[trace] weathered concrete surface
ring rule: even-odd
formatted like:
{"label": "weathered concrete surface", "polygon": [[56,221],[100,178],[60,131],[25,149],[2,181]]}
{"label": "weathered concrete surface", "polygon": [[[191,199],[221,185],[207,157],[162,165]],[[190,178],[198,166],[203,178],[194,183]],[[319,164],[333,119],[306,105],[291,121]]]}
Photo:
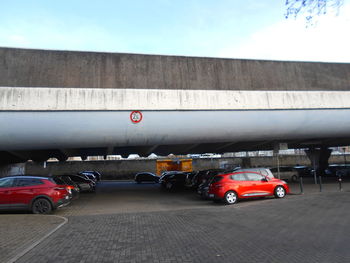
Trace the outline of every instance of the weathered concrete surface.
{"label": "weathered concrete surface", "polygon": [[34,50],[9,48],[0,48],[0,86],[19,87],[56,87],[89,88],[138,89],[178,89],[215,90],[350,90],[350,64],[290,62],[211,58],[149,55],[85,52]]}
{"label": "weathered concrete surface", "polygon": [[[25,168],[25,173],[31,175],[52,175],[73,174],[85,170],[95,170],[101,172],[103,180],[113,179],[133,179],[134,175],[139,172],[146,171],[156,173],[156,159],[153,160],[127,160],[105,161],[94,161],[80,162],[76,161],[66,162],[48,162],[45,169],[42,164],[31,162],[27,162]],[[233,168],[243,164],[243,158],[213,158],[211,159],[201,158],[199,159],[193,159],[193,170],[200,170],[218,168]],[[310,165],[310,160],[304,155],[295,155],[293,156],[280,156],[279,162],[281,166]],[[274,157],[249,157],[250,167],[268,167],[277,166],[277,159]],[[343,163],[344,159],[343,156],[331,156],[329,163]]]}
{"label": "weathered concrete surface", "polygon": [[15,163],[17,164],[1,165],[0,166],[0,177],[15,175],[25,174],[25,163]]}
{"label": "weathered concrete surface", "polygon": [[35,87],[31,88],[19,87],[0,87],[0,110],[7,111],[81,111],[87,110],[91,111],[96,110],[100,111],[105,110],[170,110],[264,110],[287,109],[285,110],[298,109],[335,109],[350,108],[350,91],[240,91],[196,90],[134,89],[93,89],[71,88],[39,88]]}

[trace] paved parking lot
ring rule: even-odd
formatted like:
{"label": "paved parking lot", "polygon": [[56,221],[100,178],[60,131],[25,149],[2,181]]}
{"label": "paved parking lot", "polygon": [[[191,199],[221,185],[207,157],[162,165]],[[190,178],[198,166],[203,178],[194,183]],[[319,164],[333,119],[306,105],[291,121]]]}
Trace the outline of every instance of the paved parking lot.
{"label": "paved parking lot", "polygon": [[[131,182],[102,182],[98,187],[97,193],[83,195],[68,207],[59,210],[54,214],[68,218],[69,222],[22,257],[16,262],[228,262],[350,262],[350,230],[348,225],[350,218],[350,191],[349,184],[344,184],[344,191],[338,192],[336,184],[326,184],[321,194],[317,185],[305,185],[305,195],[294,194],[280,200],[272,198],[239,202],[232,207],[199,200],[195,194],[187,191],[172,193],[161,191],[155,184],[144,184],[138,185]],[[5,214],[5,216],[15,216],[6,223],[10,226],[19,220],[33,223],[27,234],[36,233],[36,228],[42,225],[41,220],[33,220],[30,216],[23,214]],[[299,193],[298,185],[291,185],[292,192]],[[17,236],[17,231],[13,229],[13,236]]]}

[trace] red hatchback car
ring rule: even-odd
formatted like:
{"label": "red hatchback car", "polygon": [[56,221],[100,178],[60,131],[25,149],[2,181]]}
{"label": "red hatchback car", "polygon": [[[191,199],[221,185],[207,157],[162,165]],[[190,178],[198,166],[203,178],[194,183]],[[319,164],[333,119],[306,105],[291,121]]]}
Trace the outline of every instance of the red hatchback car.
{"label": "red hatchback car", "polygon": [[241,172],[237,171],[232,173],[219,175],[214,177],[209,187],[208,196],[216,201],[219,200],[223,200],[227,204],[234,204],[240,199],[255,197],[275,196],[277,198],[282,198],[289,193],[289,188],[286,182],[275,178],[271,178],[261,174],[257,172],[249,171],[245,171]]}
{"label": "red hatchback car", "polygon": [[36,214],[48,214],[53,210],[69,203],[71,199],[71,191],[70,186],[66,185],[57,184],[53,178],[28,176],[15,176],[11,177],[0,178],[0,210],[10,210],[14,209],[19,210],[30,210]]}

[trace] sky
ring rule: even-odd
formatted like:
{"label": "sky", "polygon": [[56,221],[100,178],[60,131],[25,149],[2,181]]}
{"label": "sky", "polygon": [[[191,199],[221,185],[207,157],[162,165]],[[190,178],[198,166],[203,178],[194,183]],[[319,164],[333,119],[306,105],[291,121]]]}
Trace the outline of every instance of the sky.
{"label": "sky", "polygon": [[317,24],[307,27],[304,17],[285,19],[285,0],[123,0],[59,0],[1,0],[0,33],[0,47],[13,47],[43,49],[112,52],[190,56],[301,61],[346,62],[350,62],[350,0],[345,0],[338,16],[331,12],[317,19]]}

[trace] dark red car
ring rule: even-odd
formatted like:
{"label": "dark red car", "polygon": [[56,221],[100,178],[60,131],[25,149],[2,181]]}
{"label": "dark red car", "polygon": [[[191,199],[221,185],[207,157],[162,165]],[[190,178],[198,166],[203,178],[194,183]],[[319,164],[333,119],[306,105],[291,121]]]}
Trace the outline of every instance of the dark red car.
{"label": "dark red car", "polygon": [[19,210],[30,210],[36,214],[48,214],[53,210],[68,204],[71,199],[71,186],[59,184],[55,182],[54,178],[27,176],[15,176],[11,177],[0,178],[0,210],[10,210],[14,209]]}
{"label": "dark red car", "polygon": [[234,204],[240,199],[255,197],[275,196],[277,198],[282,198],[289,193],[289,187],[285,181],[270,177],[264,175],[257,172],[249,171],[238,171],[232,173],[219,175],[214,177],[209,187],[208,196],[216,201],[221,200],[228,204]]}

